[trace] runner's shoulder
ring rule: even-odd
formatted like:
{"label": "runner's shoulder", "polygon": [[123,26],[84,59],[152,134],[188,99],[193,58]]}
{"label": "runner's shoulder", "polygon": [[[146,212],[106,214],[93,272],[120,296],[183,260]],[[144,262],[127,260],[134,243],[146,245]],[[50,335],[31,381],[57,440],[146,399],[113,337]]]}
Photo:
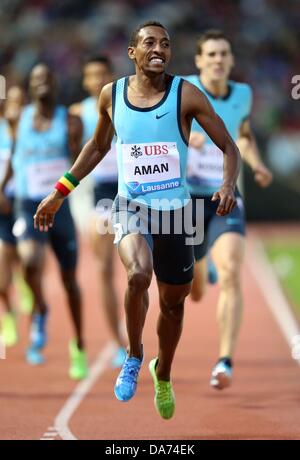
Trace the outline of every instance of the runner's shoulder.
{"label": "runner's shoulder", "polygon": [[206,101],[207,99],[204,93],[193,84],[183,79],[182,90],[182,98],[181,100],[182,108],[184,112],[192,110],[196,110],[200,106],[201,108],[202,103],[206,105]]}
{"label": "runner's shoulder", "polygon": [[98,105],[98,107],[101,109],[108,109],[112,104],[112,95],[113,83],[115,82],[111,82],[107,84],[102,88],[99,98]]}
{"label": "runner's shoulder", "polygon": [[184,78],[182,78],[183,82],[182,87],[182,94],[186,97],[192,98],[194,97],[198,98],[196,97],[204,98],[204,93],[197,87],[192,83]]}
{"label": "runner's shoulder", "polygon": [[231,80],[230,79],[229,83],[232,88],[236,94],[240,95],[239,96],[245,97],[247,98],[252,96],[252,89],[250,85],[246,83],[242,82],[239,82]]}

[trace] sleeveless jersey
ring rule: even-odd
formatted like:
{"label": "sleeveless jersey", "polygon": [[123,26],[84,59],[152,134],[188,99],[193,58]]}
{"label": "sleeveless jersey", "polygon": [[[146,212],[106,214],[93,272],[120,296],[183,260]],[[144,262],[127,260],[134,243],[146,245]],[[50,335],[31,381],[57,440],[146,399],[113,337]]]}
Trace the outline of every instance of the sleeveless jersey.
{"label": "sleeveless jersey", "polygon": [[161,101],[151,107],[141,108],[132,105],[128,99],[128,89],[129,77],[119,79],[113,85],[113,120],[117,137],[116,141],[119,174],[118,195],[145,204],[150,208],[165,210],[175,209],[184,206],[185,200],[190,198],[187,188],[185,179],[188,146],[182,132],[180,116],[182,79],[173,75],[169,80],[165,93]]}
{"label": "sleeveless jersey", "polygon": [[63,173],[70,168],[70,156],[68,146],[68,135],[67,108],[60,106],[56,107],[49,129],[45,131],[36,131],[33,126],[35,107],[29,104],[23,111],[19,123],[15,151],[13,157],[13,166],[15,179],[16,197],[22,199],[41,200],[52,191],[56,182]]}
{"label": "sleeveless jersey", "polygon": [[[223,182],[223,153],[213,142],[198,123],[194,119],[191,131],[197,131],[204,135],[205,139],[205,144],[200,150],[189,147],[188,165],[187,174],[187,181],[190,193],[197,195],[211,195],[220,188]],[[216,112],[220,116],[232,138],[236,141],[239,135],[239,130],[244,120],[248,118],[251,112],[252,98],[252,91],[248,85],[231,81],[228,82],[228,93],[225,97],[217,98],[212,95],[205,89],[200,80],[198,75],[192,75],[184,78],[188,81],[193,84],[205,94]]]}

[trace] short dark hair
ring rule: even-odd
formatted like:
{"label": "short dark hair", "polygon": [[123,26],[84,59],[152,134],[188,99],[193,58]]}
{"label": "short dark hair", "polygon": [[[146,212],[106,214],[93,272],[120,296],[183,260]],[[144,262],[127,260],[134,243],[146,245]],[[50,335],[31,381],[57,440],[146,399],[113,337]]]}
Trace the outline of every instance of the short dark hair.
{"label": "short dark hair", "polygon": [[136,28],[132,34],[129,42],[129,46],[131,47],[135,47],[137,44],[138,35],[141,29],[142,29],[149,26],[153,26],[160,27],[166,31],[168,30],[159,22],[157,21],[148,21],[140,25]]}
{"label": "short dark hair", "polygon": [[226,35],[222,30],[216,29],[209,29],[205,31],[198,37],[196,45],[196,53],[200,55],[202,52],[202,47],[205,42],[211,39],[217,40],[222,39],[228,41],[230,45],[231,45],[230,41]]}
{"label": "short dark hair", "polygon": [[84,62],[84,67],[89,64],[93,63],[97,63],[104,64],[112,73],[113,69],[112,63],[110,59],[110,58],[104,55],[91,55],[86,58]]}

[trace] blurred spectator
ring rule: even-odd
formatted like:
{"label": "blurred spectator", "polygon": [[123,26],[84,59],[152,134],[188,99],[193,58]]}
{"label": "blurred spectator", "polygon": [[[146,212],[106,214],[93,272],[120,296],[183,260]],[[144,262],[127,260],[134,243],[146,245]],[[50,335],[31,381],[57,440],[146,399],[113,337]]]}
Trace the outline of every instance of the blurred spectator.
{"label": "blurred spectator", "polygon": [[[167,27],[172,37],[173,49],[173,59],[169,70],[174,73],[185,74],[194,73],[193,61],[195,37],[206,28],[216,27],[223,29],[233,43],[236,62],[233,78],[239,81],[247,81],[254,89],[254,106],[252,123],[263,151],[274,151],[267,156],[277,172],[282,168],[282,175],[292,164],[299,151],[299,145],[288,139],[290,130],[300,130],[299,102],[291,97],[291,80],[293,75],[299,74],[300,56],[298,49],[300,41],[300,0],[286,0],[283,5],[281,0],[187,0],[70,0],[0,0],[0,73],[6,76],[8,85],[22,83],[35,63],[39,61],[46,61],[56,72],[59,82],[61,103],[69,104],[83,97],[80,79],[80,68],[86,57],[92,54],[105,54],[113,58],[118,77],[130,73],[133,69],[126,52],[129,36],[138,24],[151,19],[160,21]],[[286,162],[279,152],[282,147],[286,148]]]}
{"label": "blurred spectator", "polygon": [[300,3],[296,0],[287,0],[284,4],[279,0],[227,0],[223,2],[216,0],[118,0],[112,2],[108,0],[63,0],[59,2],[52,0],[0,0],[0,65],[1,73],[14,83],[25,78],[32,67],[38,60],[45,60],[57,70],[63,90],[62,95],[63,102],[69,103],[78,98],[77,92],[80,85],[78,78],[80,65],[86,55],[92,53],[105,53],[113,57],[120,75],[130,72],[131,67],[125,52],[129,35],[136,25],[148,19],[156,19],[166,24],[172,35],[174,46],[173,70],[181,74],[194,71],[191,65],[196,35],[206,27],[218,27],[224,29],[235,45],[235,52],[237,56],[237,66],[234,72],[239,79],[248,81],[254,88],[258,117],[255,124],[259,128],[268,130],[276,126],[278,113],[289,110],[291,100],[287,97],[291,76],[299,71],[299,55],[298,51],[300,15]]}

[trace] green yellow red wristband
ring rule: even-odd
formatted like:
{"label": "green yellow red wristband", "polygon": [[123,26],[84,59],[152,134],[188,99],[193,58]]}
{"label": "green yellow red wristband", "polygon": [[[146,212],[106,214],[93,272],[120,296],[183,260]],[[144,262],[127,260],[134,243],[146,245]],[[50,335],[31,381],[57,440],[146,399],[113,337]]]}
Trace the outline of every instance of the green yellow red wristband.
{"label": "green yellow red wristband", "polygon": [[69,195],[79,184],[79,182],[71,173],[67,172],[59,179],[55,186],[55,189],[59,191],[65,196]]}

